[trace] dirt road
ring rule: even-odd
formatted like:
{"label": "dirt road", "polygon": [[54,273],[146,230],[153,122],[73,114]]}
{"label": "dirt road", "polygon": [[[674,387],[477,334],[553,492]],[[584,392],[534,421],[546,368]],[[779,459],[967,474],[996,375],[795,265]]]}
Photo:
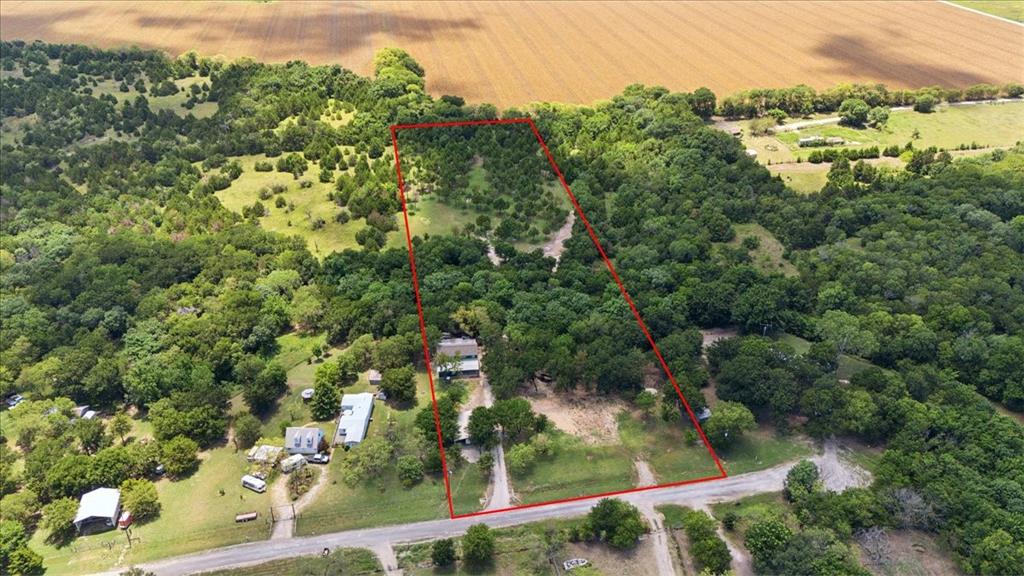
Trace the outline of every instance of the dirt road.
{"label": "dirt road", "polygon": [[[196,572],[260,564],[276,559],[319,554],[325,548],[349,547],[374,549],[384,543],[391,545],[459,536],[472,524],[485,523],[496,529],[554,518],[569,518],[585,515],[597,500],[590,499],[530,508],[524,508],[488,515],[466,518],[437,520],[341,532],[315,536],[253,542],[147,563],[142,567],[161,576],[173,576],[191,574]],[[787,472],[795,463],[791,462],[760,471],[697,484],[656,489],[623,495],[622,499],[641,507],[672,503],[696,508],[706,503],[732,500],[758,493],[780,491]],[[118,570],[106,574],[117,575]]]}

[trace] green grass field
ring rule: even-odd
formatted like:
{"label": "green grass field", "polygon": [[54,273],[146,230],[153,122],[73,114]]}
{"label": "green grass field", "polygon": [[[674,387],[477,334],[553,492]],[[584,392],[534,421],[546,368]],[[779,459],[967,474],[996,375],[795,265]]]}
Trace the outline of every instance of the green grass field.
{"label": "green grass field", "polygon": [[359,576],[385,573],[374,552],[363,549],[343,549],[335,549],[328,557],[313,556],[284,559],[248,567],[199,573],[205,576],[310,576],[324,574],[354,576]]}
{"label": "green grass field", "polygon": [[759,247],[750,251],[754,265],[764,273],[780,273],[786,276],[797,276],[798,272],[795,266],[783,257],[784,248],[780,241],[769,231],[759,224],[754,223],[750,224],[733,224],[737,236],[727,244],[733,247],[739,247],[745,237],[752,236],[759,240]]}
{"label": "green grass field", "polygon": [[[313,183],[309,188],[300,188],[298,181],[291,174],[274,171],[268,172],[258,172],[254,170],[254,162],[267,159],[263,154],[237,157],[244,170],[240,177],[227,188],[215,194],[226,208],[240,214],[245,206],[251,206],[258,200],[266,207],[269,214],[259,219],[261,226],[266,229],[288,235],[297,235],[306,240],[307,246],[313,254],[321,258],[333,252],[348,248],[360,249],[355,240],[355,233],[366,225],[364,219],[354,219],[344,224],[335,221],[335,216],[341,209],[328,199],[328,193],[333,191],[333,183],[320,183],[317,177],[320,167],[312,162],[301,179]],[[264,200],[259,199],[259,190],[275,184],[287,185],[287,190],[279,195],[293,208],[275,206],[275,197]],[[318,218],[323,219],[324,225],[318,229],[314,229],[314,221]],[[273,163],[276,159],[268,159]]]}
{"label": "green grass field", "polygon": [[[962,145],[975,143],[983,147],[1010,147],[1024,137],[1024,101],[1008,103],[961,106],[941,106],[934,113],[925,114],[909,111],[896,111],[892,113],[887,124],[880,130],[872,128],[857,129],[836,125],[810,127],[794,132],[781,132],[773,138],[781,144],[779,152],[789,151],[790,159],[781,161],[795,161],[797,154],[805,159],[812,149],[798,147],[797,142],[799,138],[808,136],[841,137],[852,144],[840,148],[861,148],[873,146],[883,147],[893,145],[902,146],[912,141],[915,148],[926,148],[932,146],[953,150]],[[914,139],[915,129],[920,138]]]}
{"label": "green grass field", "polygon": [[635,484],[635,472],[630,451],[621,445],[592,445],[563,432],[552,433],[554,452],[550,457],[539,457],[533,466],[522,475],[510,474],[513,491],[521,504],[541,502],[632,488]]}
{"label": "green grass field", "polygon": [[[265,539],[270,535],[269,513],[270,493],[258,494],[242,488],[239,479],[249,469],[243,453],[236,453],[231,445],[204,452],[199,470],[189,478],[176,481],[164,479],[156,483],[162,509],[159,517],[151,522],[133,527],[134,544],[129,550],[123,531],[112,531],[78,538],[71,545],[58,549],[44,542],[44,530],[38,530],[31,539],[31,547],[43,556],[47,574],[78,574],[121,567],[169,556],[184,554],[200,550]],[[233,520],[237,513],[259,511],[259,520],[237,525]]]}
{"label": "green grass field", "polygon": [[1024,1],[1018,0],[952,0],[953,3],[1018,22],[1024,22]]}
{"label": "green grass field", "polygon": [[780,172],[768,167],[772,173],[781,177],[783,181],[788,187],[801,194],[812,194],[820,191],[827,181],[827,170],[822,170],[811,172]]}

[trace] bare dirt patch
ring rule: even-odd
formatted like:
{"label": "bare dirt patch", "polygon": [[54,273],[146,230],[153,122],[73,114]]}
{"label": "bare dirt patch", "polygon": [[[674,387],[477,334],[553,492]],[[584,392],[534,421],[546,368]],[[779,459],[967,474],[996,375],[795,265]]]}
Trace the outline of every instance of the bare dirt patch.
{"label": "bare dirt patch", "polygon": [[567,544],[562,551],[563,556],[557,558],[559,562],[572,558],[584,558],[602,574],[615,574],[623,576],[647,576],[660,573],[654,559],[654,554],[650,535],[647,535],[636,547],[631,550],[623,552],[615,551],[605,544],[573,543]]}
{"label": "bare dirt patch", "polygon": [[620,399],[599,395],[583,389],[565,392],[555,392],[550,384],[537,381],[536,388],[530,387],[523,392],[523,397],[529,401],[534,411],[547,416],[556,427],[591,444],[613,444],[619,442],[617,415],[624,410],[629,410],[628,405]]}
{"label": "bare dirt patch", "polygon": [[887,553],[881,565],[868,561],[864,551],[859,545],[855,548],[859,553],[864,564],[876,576],[942,576],[963,574],[935,536],[915,530],[889,530],[887,534]]}

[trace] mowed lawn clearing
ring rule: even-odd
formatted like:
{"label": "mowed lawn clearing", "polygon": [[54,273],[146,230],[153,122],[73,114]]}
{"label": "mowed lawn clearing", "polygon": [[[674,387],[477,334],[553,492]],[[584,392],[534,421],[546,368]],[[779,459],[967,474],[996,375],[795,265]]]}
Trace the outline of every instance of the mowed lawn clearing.
{"label": "mowed lawn clearing", "polygon": [[[270,493],[258,494],[241,487],[240,479],[248,470],[245,454],[228,445],[204,452],[201,456],[202,462],[197,472],[188,478],[175,481],[164,479],[156,482],[161,508],[160,516],[153,522],[132,526],[133,544],[129,549],[124,532],[118,530],[77,538],[73,544],[59,549],[45,543],[43,530],[37,530],[31,541],[32,548],[43,555],[47,574],[76,574],[125,567],[131,564],[212,548],[265,539],[270,535],[269,513]],[[244,512],[259,512],[259,520],[240,524],[234,522],[235,515]]]}
{"label": "mowed lawn clearing", "polygon": [[509,473],[513,491],[520,504],[535,503],[627,489],[635,486],[636,476],[632,455],[624,446],[613,444],[593,445],[567,433],[558,431],[550,433],[554,452],[548,457],[540,456],[528,470],[520,474]]}
{"label": "mowed lawn clearing", "polygon": [[[430,404],[430,393],[426,373],[417,373],[417,407],[398,409],[376,400],[368,437],[388,437],[388,420],[393,420],[392,438],[396,449],[395,457],[383,471],[352,486],[345,484],[343,472],[348,458],[358,450],[358,445],[349,451],[336,447],[331,460],[331,482],[297,518],[296,535],[312,535],[350,529],[396,524],[449,517],[449,513],[444,483],[440,475],[426,474],[423,480],[410,488],[403,487],[399,479],[395,460],[400,454],[413,453],[414,449],[423,439],[414,422],[417,412]],[[344,389],[344,393],[355,393],[373,390],[364,377],[360,377],[357,383]]]}

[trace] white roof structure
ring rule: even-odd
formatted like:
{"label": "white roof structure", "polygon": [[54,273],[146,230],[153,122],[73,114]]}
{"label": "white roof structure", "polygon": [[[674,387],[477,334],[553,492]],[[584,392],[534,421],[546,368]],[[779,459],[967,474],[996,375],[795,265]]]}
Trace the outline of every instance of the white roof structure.
{"label": "white roof structure", "polygon": [[382,375],[380,371],[374,369],[370,369],[367,375],[369,383],[379,383],[382,379]]}
{"label": "white roof structure", "polygon": [[343,395],[341,403],[341,415],[336,436],[336,444],[341,443],[350,446],[360,443],[365,438],[373,408],[374,394],[367,393],[349,394]]}
{"label": "white roof structure", "polygon": [[287,427],[285,434],[285,450],[290,454],[316,454],[319,450],[319,443],[324,434],[320,428],[316,427]]}
{"label": "white roof structure", "polygon": [[92,518],[99,518],[116,520],[120,506],[120,493],[118,489],[108,488],[98,488],[83,495],[75,518],[73,522],[77,525]]}
{"label": "white roof structure", "polygon": [[[457,373],[462,374],[473,372],[480,372],[480,360],[475,358],[470,358],[468,359],[459,359],[456,371]],[[435,370],[439,375],[441,372],[441,366],[437,366]]]}

